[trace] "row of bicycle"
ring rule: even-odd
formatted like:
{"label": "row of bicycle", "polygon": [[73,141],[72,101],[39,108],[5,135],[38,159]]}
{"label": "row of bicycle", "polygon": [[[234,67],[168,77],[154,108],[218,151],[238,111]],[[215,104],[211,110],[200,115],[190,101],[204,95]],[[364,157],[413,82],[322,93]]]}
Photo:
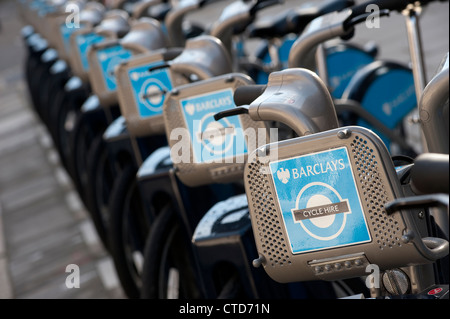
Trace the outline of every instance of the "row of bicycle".
{"label": "row of bicycle", "polygon": [[[354,1],[328,0],[300,5],[261,23],[257,14],[280,3],[272,0],[239,0],[228,4],[212,25],[206,28],[185,19],[194,10],[209,14],[208,7],[216,1],[197,0],[163,1],[119,1],[110,5],[93,1],[21,0],[21,14],[28,25],[22,31],[28,51],[25,73],[33,105],[51,134],[62,161],[91,216],[101,240],[112,257],[123,288],[129,298],[334,298],[362,293],[367,297],[408,296],[423,297],[429,289],[442,289],[435,297],[448,296],[448,56],[433,80],[424,88],[416,15],[429,1],[371,1],[356,5]],[[387,18],[391,10],[405,13],[413,69],[394,62],[375,61],[376,48],[362,48],[347,42],[355,34],[355,27],[373,16],[367,6],[376,4],[378,18]],[[420,116],[424,145],[411,144],[407,118],[414,111]],[[364,278],[374,264],[381,271],[379,279],[369,284]],[[254,38],[260,40],[261,47],[248,55],[245,44]]]}

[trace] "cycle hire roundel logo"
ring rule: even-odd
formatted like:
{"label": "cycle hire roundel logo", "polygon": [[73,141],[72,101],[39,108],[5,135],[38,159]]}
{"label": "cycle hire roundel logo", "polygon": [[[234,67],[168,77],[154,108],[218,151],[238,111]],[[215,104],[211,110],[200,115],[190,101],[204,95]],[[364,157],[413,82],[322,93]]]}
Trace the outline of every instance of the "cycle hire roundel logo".
{"label": "cycle hire roundel logo", "polygon": [[95,43],[97,43],[103,41],[104,37],[96,34],[97,33],[90,32],[92,33],[80,34],[82,35],[77,35],[76,40],[78,47],[79,52],[81,61],[83,68],[84,72],[89,70],[89,64],[87,54],[89,48]]}
{"label": "cycle hire roundel logo", "polygon": [[116,90],[117,83],[115,73],[115,67],[120,63],[130,58],[132,52],[124,48],[120,45],[114,45],[116,46],[107,47],[97,51],[97,57],[103,72],[103,75],[106,87],[110,91]]}
{"label": "cycle hire roundel logo", "polygon": [[285,228],[288,236],[292,253],[296,254],[364,243],[371,240],[366,220],[363,212],[346,147],[343,147],[270,163],[271,174],[275,187],[279,206],[281,210]]}
{"label": "cycle hire roundel logo", "polygon": [[148,64],[138,66],[128,70],[128,76],[131,84],[136,105],[140,116],[144,118],[162,114],[166,93],[172,89],[171,77],[168,68],[157,69],[150,72],[150,68],[161,65],[165,61],[156,61]]}
{"label": "cycle hire roundel logo", "polygon": [[213,117],[218,112],[234,108],[233,93],[232,89],[225,89],[186,98],[180,101],[180,104],[190,136],[193,150],[193,156],[194,162],[199,163],[222,162],[227,159],[236,156],[242,156],[247,153],[247,143],[245,139],[240,118],[236,116],[228,118],[224,118],[217,121]]}

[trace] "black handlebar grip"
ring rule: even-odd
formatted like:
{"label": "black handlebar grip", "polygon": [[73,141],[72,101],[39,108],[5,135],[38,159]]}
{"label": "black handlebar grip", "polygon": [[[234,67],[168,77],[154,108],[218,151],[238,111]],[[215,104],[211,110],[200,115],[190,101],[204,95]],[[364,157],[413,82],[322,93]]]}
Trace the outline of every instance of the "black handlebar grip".
{"label": "black handlebar grip", "polygon": [[413,191],[418,194],[449,193],[449,154],[425,153],[420,155],[415,159],[414,164],[411,170],[411,184]]}
{"label": "black handlebar grip", "polygon": [[168,48],[163,54],[163,60],[165,61],[169,61],[174,59],[183,52],[184,48],[176,47],[172,47],[174,48]]}
{"label": "black handlebar grip", "polygon": [[420,0],[419,3],[420,1],[421,5],[425,5],[430,3],[433,2],[447,2],[450,0]]}
{"label": "black handlebar grip", "polygon": [[244,86],[237,87],[234,93],[234,101],[236,106],[247,105],[251,103],[263,93],[266,88],[266,85],[248,85]]}
{"label": "black handlebar grip", "polygon": [[352,17],[355,17],[368,12],[366,10],[368,6],[369,5],[373,4],[378,6],[380,11],[385,9],[393,11],[401,11],[407,7],[407,5],[411,2],[408,0],[371,0],[358,5],[352,7]]}

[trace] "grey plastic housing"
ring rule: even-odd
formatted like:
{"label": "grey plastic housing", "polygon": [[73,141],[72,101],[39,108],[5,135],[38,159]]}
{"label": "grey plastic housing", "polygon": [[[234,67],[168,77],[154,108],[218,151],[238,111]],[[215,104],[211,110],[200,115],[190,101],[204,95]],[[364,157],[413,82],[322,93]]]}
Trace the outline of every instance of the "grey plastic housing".
{"label": "grey plastic housing", "polygon": [[94,32],[100,35],[104,36],[108,38],[119,38],[123,37],[126,33],[130,31],[129,16],[127,12],[123,10],[117,9],[113,9],[115,10],[108,11],[101,23],[94,28]]}
{"label": "grey plastic housing", "polygon": [[[117,82],[117,93],[121,114],[125,117],[128,131],[132,135],[137,137],[161,134],[165,133],[163,116],[161,111],[159,114],[147,117],[142,116],[139,111],[138,101],[135,97],[132,81],[130,78],[132,70],[136,69],[142,66],[161,64],[165,63],[167,49],[160,49],[152,52],[140,55],[118,65],[116,70]],[[174,74],[169,70],[169,75],[172,86],[178,86],[189,83],[185,77]],[[147,70],[139,72],[146,78],[150,78],[152,73],[164,71],[160,69],[151,72],[148,67]],[[166,92],[161,92],[161,100]]]}
{"label": "grey plastic housing", "polygon": [[[89,65],[88,78],[92,88],[92,92],[99,97],[100,102],[103,107],[109,107],[117,103],[117,90],[109,90],[107,86],[105,76],[104,78],[102,67],[98,57],[100,51],[106,50],[113,47],[120,46],[120,41],[117,39],[108,39],[97,43],[93,44],[88,50],[87,56]],[[112,69],[110,72],[114,72]]]}
{"label": "grey plastic housing", "polygon": [[267,87],[263,93],[248,106],[248,113],[253,120],[258,121],[277,121],[286,125],[296,132],[298,136],[320,132],[338,127],[338,121],[332,98],[328,90],[323,82],[315,73],[306,69],[296,68],[270,73]]}
{"label": "grey plastic housing", "polygon": [[233,72],[232,71],[232,63],[231,58],[221,40],[213,36],[207,35],[201,35],[187,40],[183,52],[173,60],[169,62],[171,71],[189,78],[193,75],[196,77],[196,80],[204,80],[216,76]]}
{"label": "grey plastic housing", "polygon": [[66,14],[65,9],[66,5],[70,3],[76,4],[80,6],[80,9],[84,5],[79,1],[65,1],[53,0],[51,1],[46,1],[43,6],[37,5],[31,5],[27,2],[22,4],[25,10],[24,14],[25,16],[25,20],[32,25],[35,29],[36,33],[39,33],[43,38],[49,39],[52,35],[54,30],[52,20]]}
{"label": "grey plastic housing", "polygon": [[79,8],[83,8],[85,4],[81,1],[68,1],[64,3],[56,4],[56,5],[54,10],[46,13],[45,16],[41,17],[40,26],[42,28],[40,32],[45,39],[49,42],[50,46],[58,50],[58,51],[64,48],[60,46],[60,25],[63,20],[68,16],[70,11],[66,11],[66,7],[70,9],[70,5],[74,5]]}
{"label": "grey plastic housing", "polygon": [[133,56],[159,49],[164,48],[167,43],[166,37],[162,31],[160,23],[157,20],[149,18],[142,18],[131,25],[131,30],[122,39],[108,40],[92,45],[88,52],[88,58],[90,69],[88,73],[93,92],[99,97],[102,106],[107,107],[117,103],[117,90],[109,90],[106,85],[99,59],[97,58],[98,51],[107,49],[107,48],[119,45],[124,49],[130,51]]}
{"label": "grey plastic housing", "polygon": [[[79,16],[79,26],[77,27],[76,25],[72,26],[74,28],[72,32],[76,32],[82,28],[91,28],[95,27],[99,23],[100,23],[104,13],[105,8],[102,4],[95,2],[89,2],[84,5],[81,9]],[[67,12],[66,15],[62,16],[57,20],[53,29],[55,33],[55,41],[54,46],[57,50],[63,60],[68,61],[71,59],[71,55],[73,51],[66,47],[64,41],[63,36],[61,32],[61,27],[63,24],[67,24]]]}
{"label": "grey plastic housing", "polygon": [[[232,133],[230,142],[225,141],[227,135],[221,135],[223,144],[219,143],[223,152],[214,161],[205,161],[194,157],[194,148],[191,134],[187,121],[197,120],[201,123],[220,123],[210,119],[218,111],[215,106],[205,112],[198,111],[199,105],[195,105],[197,109],[194,114],[194,103],[191,111],[187,110],[188,103],[183,106],[183,101],[194,101],[197,97],[206,99],[202,105],[220,105],[220,99],[214,99],[216,92],[227,92],[226,109],[235,107],[232,97],[234,90],[238,87],[254,83],[246,74],[232,73],[209,79],[178,87],[167,95],[163,111],[166,134],[169,144],[173,153],[172,157],[178,178],[185,184],[189,186],[197,186],[215,183],[224,183],[242,180],[244,167],[248,154],[256,148],[258,142],[252,143],[258,138],[262,137],[265,144],[269,139],[268,132],[264,122],[255,122],[246,114],[238,115],[238,128],[232,127]],[[177,130],[189,131],[189,141],[181,151],[190,151],[187,159],[174,160],[179,155],[177,144],[186,142],[186,137],[183,141],[183,136],[178,134]],[[237,144],[243,142],[241,138],[245,139],[247,152],[237,152]],[[199,124],[200,129],[197,134],[207,134],[210,125]],[[219,124],[221,129],[225,128],[226,124]],[[236,128],[246,134],[236,133]],[[231,145],[232,152],[225,151]],[[184,115],[188,112],[192,112],[191,116]],[[203,140],[199,145],[204,149]],[[226,122],[229,126],[233,126],[233,124]]]}
{"label": "grey plastic housing", "polygon": [[70,47],[72,48],[72,52],[69,56],[69,63],[71,67],[73,74],[78,77],[84,82],[87,82],[89,79],[88,72],[84,69],[82,60],[80,52],[77,46],[77,38],[80,36],[86,35],[93,32],[93,27],[87,27],[85,28],[81,28],[73,32],[70,37]]}
{"label": "grey plastic housing", "polygon": [[[88,72],[84,69],[82,59],[79,50],[74,48],[78,48],[77,40],[79,36],[85,35],[96,32],[96,27],[92,26],[91,27],[87,26],[73,32],[70,37],[70,46],[72,49],[69,59],[71,67],[75,76],[81,78],[83,82],[87,82],[89,78]],[[104,34],[106,33],[105,30],[109,28],[110,32],[107,32],[107,39],[117,39],[118,35],[112,31],[117,30],[116,24],[122,24],[126,18],[124,16],[124,12],[121,10],[112,10],[104,13],[104,17],[100,25],[103,23],[102,29]]]}
{"label": "grey plastic housing", "polygon": [[[172,88],[187,84],[192,80],[192,76],[195,76],[195,80],[202,80],[232,72],[231,61],[220,40],[210,36],[200,36],[188,40],[184,49],[174,58],[170,59],[168,55],[173,55],[169,50],[176,51],[176,48],[155,50],[152,52],[142,54],[119,64],[116,69],[116,73],[118,81],[117,94],[122,114],[126,119],[128,128],[131,134],[138,136],[142,136],[165,133],[164,122],[162,113],[148,117],[143,117],[139,114],[137,102],[133,95],[133,88],[128,74],[130,70],[139,66],[143,66],[155,63],[160,63],[160,66],[156,66],[155,70],[145,75],[147,78],[151,77],[153,72],[159,72],[163,69],[167,69],[171,83]],[[161,92],[162,95],[168,92]]]}
{"label": "grey plastic housing", "polygon": [[143,17],[136,21],[131,24],[131,28],[130,32],[125,35],[121,40],[121,45],[125,48],[130,50],[136,55],[158,49],[165,48],[168,44],[168,40],[165,33],[162,29],[160,22],[155,19],[147,17]]}
{"label": "grey plastic housing", "polygon": [[[254,235],[259,256],[254,264],[262,265],[269,276],[279,282],[289,282],[315,280],[335,280],[367,275],[366,268],[369,264],[375,264],[382,270],[405,266],[430,263],[439,258],[425,245],[419,230],[425,221],[416,219],[409,211],[402,211],[389,215],[384,208],[385,204],[394,199],[404,196],[396,175],[393,163],[387,150],[380,138],[371,131],[361,127],[345,127],[271,144],[264,147],[265,153],[258,149],[249,156],[244,175],[245,184]],[[338,149],[346,150],[359,203],[369,236],[368,240],[327,247],[328,238],[323,240],[323,247],[306,251],[294,251],[286,226],[287,218],[295,218],[286,211],[282,211],[275,186],[275,178],[284,177],[271,172],[269,167],[271,163],[332,151]],[[284,198],[284,205],[295,208],[303,192],[292,194],[288,201]],[[295,232],[290,231],[291,236],[295,236],[306,225],[303,221],[296,224]],[[338,179],[333,182],[344,187],[351,187],[347,180],[343,181]],[[342,233],[347,232],[353,235],[354,229],[345,229],[346,223],[342,223]],[[272,152],[278,153],[277,161],[266,156]],[[300,247],[307,245],[309,236],[305,236],[304,241],[300,241]],[[301,179],[294,180],[292,173],[290,183],[304,183]],[[350,215],[355,206],[351,206]]]}

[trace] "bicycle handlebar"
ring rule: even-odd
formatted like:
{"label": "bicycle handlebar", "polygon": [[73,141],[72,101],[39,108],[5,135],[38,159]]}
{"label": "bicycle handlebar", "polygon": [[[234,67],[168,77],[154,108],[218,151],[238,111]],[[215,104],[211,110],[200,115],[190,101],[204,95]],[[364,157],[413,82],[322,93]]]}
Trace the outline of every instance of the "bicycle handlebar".
{"label": "bicycle handlebar", "polygon": [[240,107],[217,113],[214,118],[217,120],[224,117],[247,113],[253,121],[276,121],[284,124],[293,130],[299,136],[315,133],[332,129],[338,127],[338,122],[332,98],[327,88],[317,75],[311,71],[305,69],[295,68],[289,68],[285,70],[271,73],[269,79],[267,86],[250,86],[249,89],[235,93],[235,102],[237,99],[237,105],[244,104]]}
{"label": "bicycle handlebar", "polygon": [[370,5],[374,5],[378,6],[379,10],[385,10],[396,11],[400,12],[405,9],[408,5],[413,3],[418,2],[422,5],[427,5],[428,3],[438,1],[443,2],[449,0],[421,0],[417,1],[411,0],[371,0],[352,7],[352,12],[353,10],[352,16],[355,17],[362,14],[367,13],[367,7]]}
{"label": "bicycle handlebar", "polygon": [[250,13],[253,17],[256,13],[256,12],[268,7],[278,4],[282,4],[284,2],[281,0],[258,0],[255,6],[252,7],[250,11]]}
{"label": "bicycle handlebar", "polygon": [[411,185],[415,194],[449,193],[449,154],[425,153],[418,156],[415,160],[414,165],[411,170]]}
{"label": "bicycle handlebar", "polygon": [[401,11],[406,8],[410,1],[408,0],[371,0],[355,6],[351,8],[352,10],[352,17],[354,17],[367,13],[367,9],[369,5],[374,5],[378,6],[380,10],[384,10],[385,9],[393,11]]}
{"label": "bicycle handlebar", "polygon": [[[366,21],[366,18],[374,11],[368,6],[376,4],[375,10],[382,16],[388,15],[390,11],[401,11],[407,7],[413,0],[371,0],[341,11],[336,12],[317,18],[310,23],[309,27],[297,40],[293,45],[290,52],[288,66],[291,67],[304,67],[311,68],[312,54],[317,45],[331,39],[339,37],[343,38],[347,40],[354,35],[354,26],[359,23]],[[420,1],[421,4],[426,4],[432,1]]]}
{"label": "bicycle handlebar", "polygon": [[247,105],[251,103],[263,93],[267,86],[265,85],[247,85],[245,86],[237,87],[234,93],[234,101],[236,106],[238,106]]}

